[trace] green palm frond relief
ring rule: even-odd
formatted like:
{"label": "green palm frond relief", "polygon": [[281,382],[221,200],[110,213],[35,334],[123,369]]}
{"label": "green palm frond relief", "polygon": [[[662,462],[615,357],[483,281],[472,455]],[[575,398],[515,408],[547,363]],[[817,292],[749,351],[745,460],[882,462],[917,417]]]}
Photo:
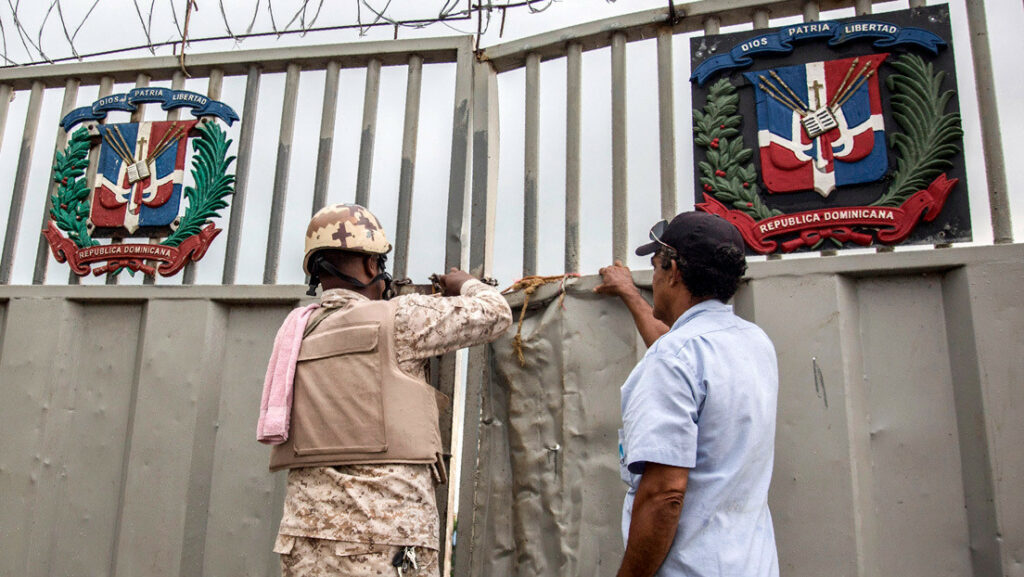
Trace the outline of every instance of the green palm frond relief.
{"label": "green palm frond relief", "polygon": [[80,128],[72,134],[66,147],[63,152],[57,152],[53,168],[54,172],[53,181],[58,185],[56,193],[51,196],[51,205],[50,215],[58,228],[67,233],[69,238],[81,249],[100,244],[90,237],[87,224],[90,209],[89,196],[89,187],[84,176],[89,162],[90,136],[86,128]]}
{"label": "green palm frond relief", "polygon": [[232,141],[227,139],[226,134],[215,121],[199,124],[197,130],[201,135],[193,141],[194,153],[191,172],[196,187],[185,187],[184,194],[189,203],[177,228],[161,244],[167,246],[178,246],[187,238],[199,233],[209,220],[219,216],[219,211],[229,205],[225,198],[234,192],[235,176],[227,173],[229,167],[236,157],[226,155]]}
{"label": "green palm frond relief", "polygon": [[933,66],[914,54],[906,54],[889,64],[899,72],[891,75],[885,80],[891,94],[893,116],[903,132],[891,135],[890,142],[899,156],[888,191],[872,204],[878,206],[898,206],[916,192],[927,187],[933,180],[953,165],[950,159],[960,150],[959,141],[962,134],[959,113],[945,111],[956,92],[942,89],[945,72],[935,72]]}
{"label": "green palm frond relief", "polygon": [[783,214],[765,205],[758,193],[757,173],[752,162],[754,151],[744,146],[743,138],[739,129],[743,117],[737,113],[739,101],[735,86],[725,77],[710,86],[704,109],[693,109],[695,144],[706,149],[706,160],[699,163],[703,191],[758,220]]}

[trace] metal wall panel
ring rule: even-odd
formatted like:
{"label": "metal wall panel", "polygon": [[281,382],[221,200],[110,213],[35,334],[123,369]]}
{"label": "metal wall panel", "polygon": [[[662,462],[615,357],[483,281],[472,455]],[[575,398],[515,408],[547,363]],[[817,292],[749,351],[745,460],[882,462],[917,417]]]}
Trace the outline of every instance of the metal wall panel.
{"label": "metal wall panel", "polygon": [[57,291],[27,287],[1,296],[0,385],[8,401],[0,404],[0,489],[4,498],[0,519],[4,555],[0,555],[0,575],[277,575],[278,561],[271,551],[283,500],[284,475],[267,472],[268,448],[255,442],[254,433],[266,363],[277,328],[302,292],[296,287],[240,298],[222,291],[214,295],[144,287],[66,287]]}
{"label": "metal wall panel", "polygon": [[[1024,468],[1024,428],[1018,415],[1024,406],[1024,309],[1015,291],[1024,277],[1024,245],[752,263],[746,284],[734,300],[737,313],[759,324],[774,341],[779,359],[780,387],[774,475],[770,498],[782,573],[789,576],[846,575],[881,577],[891,575],[1019,575],[1024,516],[1019,479]],[[489,377],[471,395],[481,397],[478,453],[464,453],[464,460],[478,465],[465,484],[456,567],[471,567],[459,575],[614,575],[623,550],[618,520],[623,489],[615,467],[614,424],[601,417],[618,411],[617,391],[636,354],[636,331],[621,302],[592,295],[597,276],[570,281],[563,302],[556,283],[539,288],[531,297],[522,332],[525,367],[512,357],[511,334],[492,345]],[[521,293],[508,296],[516,315],[524,300]],[[650,271],[634,275],[640,285],[649,284]]]}

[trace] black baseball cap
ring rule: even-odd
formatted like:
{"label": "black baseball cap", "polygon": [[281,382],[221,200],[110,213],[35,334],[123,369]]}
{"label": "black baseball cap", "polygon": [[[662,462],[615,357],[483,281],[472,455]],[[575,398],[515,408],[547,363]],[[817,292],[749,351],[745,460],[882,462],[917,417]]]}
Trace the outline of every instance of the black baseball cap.
{"label": "black baseball cap", "polygon": [[690,249],[702,249],[712,252],[721,247],[734,247],[743,253],[745,248],[742,236],[737,228],[721,217],[702,211],[682,212],[670,221],[662,220],[653,226],[648,237],[653,241],[637,248],[635,252],[639,256],[644,256],[655,252],[665,245],[673,248],[678,252],[690,252]]}

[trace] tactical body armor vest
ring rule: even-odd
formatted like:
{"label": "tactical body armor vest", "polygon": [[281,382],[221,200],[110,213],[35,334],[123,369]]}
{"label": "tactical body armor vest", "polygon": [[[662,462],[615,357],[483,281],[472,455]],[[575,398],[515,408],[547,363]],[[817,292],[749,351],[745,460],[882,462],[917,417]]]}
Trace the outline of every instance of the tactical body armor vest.
{"label": "tactical body armor vest", "polygon": [[311,324],[320,321],[303,339],[297,362],[288,440],[272,449],[270,471],[301,467],[383,463],[436,464],[438,476],[444,477],[438,410],[448,407],[449,399],[422,379],[413,378],[399,368],[394,344],[395,301],[354,302],[340,309],[324,309],[323,318],[312,317]]}

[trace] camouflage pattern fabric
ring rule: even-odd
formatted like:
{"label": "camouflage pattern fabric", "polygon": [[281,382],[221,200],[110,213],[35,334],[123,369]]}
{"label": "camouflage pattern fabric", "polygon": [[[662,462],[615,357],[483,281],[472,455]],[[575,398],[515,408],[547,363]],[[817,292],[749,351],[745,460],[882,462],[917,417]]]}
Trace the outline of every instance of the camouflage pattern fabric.
{"label": "camouflage pattern fabric", "polygon": [[[393,546],[413,546],[437,552],[439,524],[434,492],[434,478],[430,465],[387,464],[300,468],[289,471],[284,511],[278,538],[301,537],[374,547]],[[496,289],[472,279],[464,284],[460,297],[407,295],[396,298],[395,347],[399,368],[412,376],[423,379],[427,358],[461,348],[489,342],[505,331],[512,323],[511,312],[505,300]],[[355,301],[368,300],[363,295],[344,289],[331,289],[322,294],[323,307],[343,307]],[[304,555],[323,554],[324,545],[314,551],[310,548],[291,553],[289,562],[295,567],[305,567]],[[362,573],[341,572],[334,574],[357,575]]]}
{"label": "camouflage pattern fabric", "polygon": [[[376,546],[308,538],[279,536],[274,549],[281,557],[282,577],[336,577],[341,576],[364,577],[396,576],[398,572],[392,561],[402,548],[394,546]],[[416,552],[417,568],[403,567],[402,577],[438,577],[437,551],[417,547]]]}

